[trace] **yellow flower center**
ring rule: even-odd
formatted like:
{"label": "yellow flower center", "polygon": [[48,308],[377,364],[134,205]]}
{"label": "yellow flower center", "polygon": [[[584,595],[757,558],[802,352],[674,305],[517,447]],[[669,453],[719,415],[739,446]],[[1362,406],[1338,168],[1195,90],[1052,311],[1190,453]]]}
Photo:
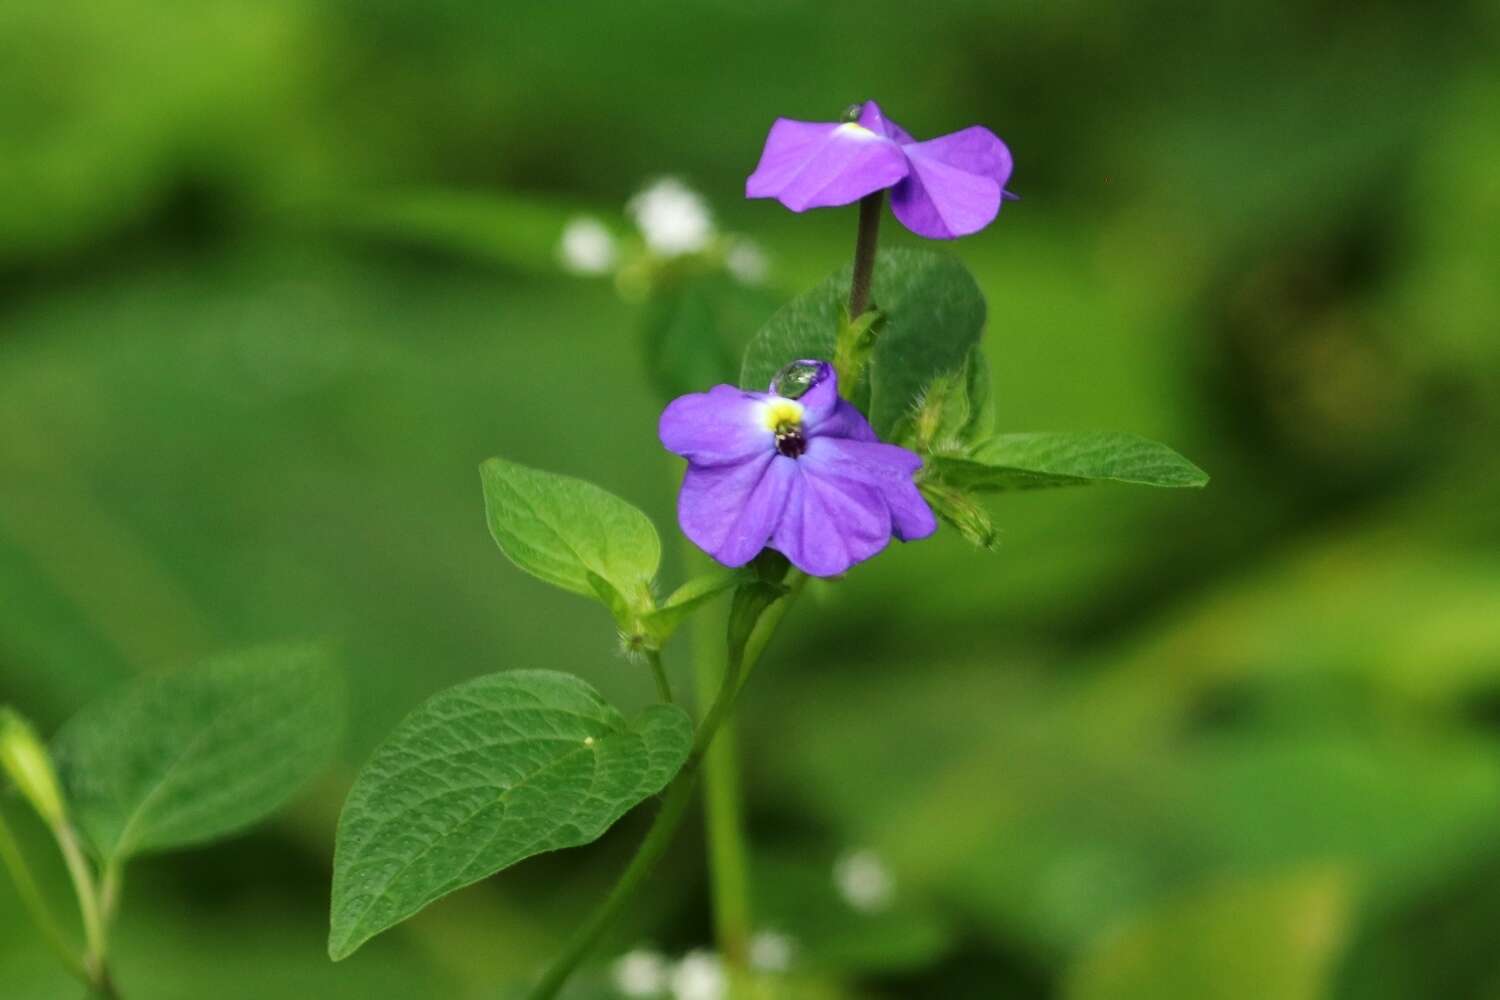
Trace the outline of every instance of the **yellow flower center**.
{"label": "yellow flower center", "polygon": [[802,424],[803,406],[796,401],[785,399],[774,399],[767,402],[763,414],[764,423],[767,429],[775,433],[798,430]]}
{"label": "yellow flower center", "polygon": [[763,412],[764,425],[774,434],[776,451],[786,457],[799,458],[806,449],[806,441],[802,432],[803,405],[795,401],[781,398],[768,401]]}

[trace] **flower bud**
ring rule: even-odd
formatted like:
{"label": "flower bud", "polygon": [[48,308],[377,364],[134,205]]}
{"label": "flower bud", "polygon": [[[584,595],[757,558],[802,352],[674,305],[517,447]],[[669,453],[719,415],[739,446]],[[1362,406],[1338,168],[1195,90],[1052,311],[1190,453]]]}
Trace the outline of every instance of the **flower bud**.
{"label": "flower bud", "polygon": [[56,826],[64,820],[63,800],[56,774],[46,749],[29,723],[10,708],[0,708],[0,769],[5,772],[38,813],[49,825]]}
{"label": "flower bud", "polygon": [[998,546],[998,534],[986,510],[965,491],[929,480],[921,483],[920,488],[923,496],[928,502],[936,515],[957,529],[967,541],[979,548],[994,551]]}

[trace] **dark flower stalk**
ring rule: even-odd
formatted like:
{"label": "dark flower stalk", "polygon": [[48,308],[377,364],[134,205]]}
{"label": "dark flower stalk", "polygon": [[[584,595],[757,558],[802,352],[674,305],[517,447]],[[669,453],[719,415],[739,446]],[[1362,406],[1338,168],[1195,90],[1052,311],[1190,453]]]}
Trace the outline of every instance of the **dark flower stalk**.
{"label": "dark flower stalk", "polygon": [[859,218],[849,304],[849,318],[854,321],[864,314],[870,306],[872,281],[877,252],[880,220],[885,191],[879,190],[865,196],[859,201]]}

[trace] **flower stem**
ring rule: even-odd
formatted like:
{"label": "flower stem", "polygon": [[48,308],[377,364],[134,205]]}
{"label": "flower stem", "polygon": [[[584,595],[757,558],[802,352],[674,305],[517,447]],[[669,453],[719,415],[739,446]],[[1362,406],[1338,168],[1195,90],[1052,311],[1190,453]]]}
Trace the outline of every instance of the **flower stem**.
{"label": "flower stem", "polygon": [[877,253],[879,225],[882,213],[884,190],[865,195],[859,202],[859,218],[849,303],[849,316],[851,320],[856,320],[867,311],[870,305],[871,288]]}
{"label": "flower stem", "polygon": [[607,898],[575,934],[568,946],[531,993],[530,1000],[553,1000],[572,974],[599,942],[664,855],[688,808],[699,769],[724,723],[729,719],[745,682],[778,625],[806,582],[806,576],[794,572],[787,580],[788,592],[761,612],[741,655],[729,658],[717,695],[699,726],[689,756],[663,797],[662,806],[639,849]]}
{"label": "flower stem", "polygon": [[[732,723],[724,724],[704,760],[704,835],[710,880],[715,939],[726,964],[735,969],[742,969],[748,960],[749,927],[751,920],[747,852],[743,828],[736,731]],[[699,705],[710,705],[715,691],[730,683],[720,639],[725,629],[726,615],[717,607],[691,624]]]}
{"label": "flower stem", "polygon": [[0,860],[10,873],[20,898],[48,945],[71,974],[87,984],[89,979],[82,960],[59,927],[26,864],[18,844],[0,815]]}
{"label": "flower stem", "polygon": [[660,651],[652,649],[646,651],[645,656],[652,669],[656,684],[659,698],[662,702],[670,704],[674,702],[672,690],[662,662]]}

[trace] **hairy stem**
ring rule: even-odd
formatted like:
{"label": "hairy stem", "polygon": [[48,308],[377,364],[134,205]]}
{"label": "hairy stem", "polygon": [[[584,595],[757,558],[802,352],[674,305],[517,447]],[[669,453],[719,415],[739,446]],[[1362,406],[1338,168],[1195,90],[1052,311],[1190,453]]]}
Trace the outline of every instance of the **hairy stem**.
{"label": "hairy stem", "polygon": [[849,303],[849,316],[851,320],[857,319],[867,311],[870,305],[871,286],[877,254],[879,225],[882,213],[884,190],[864,196],[859,203],[859,218]]}
{"label": "hairy stem", "polygon": [[0,860],[9,872],[22,902],[49,946],[70,973],[87,984],[89,979],[82,960],[68,941],[52,914],[26,864],[18,844],[5,822],[0,815]]}
{"label": "hairy stem", "polygon": [[659,698],[662,702],[670,704],[674,702],[672,690],[662,662],[660,651],[652,649],[645,652],[646,658],[651,667],[656,684]]}
{"label": "hairy stem", "polygon": [[722,726],[732,713],[745,682],[784,615],[806,582],[806,576],[795,572],[787,578],[788,592],[764,610],[758,619],[741,655],[729,657],[717,695],[699,726],[689,756],[663,797],[661,808],[638,851],[606,899],[576,933],[567,947],[530,995],[531,1000],[552,1000],[606,933],[663,856],[687,811],[699,771]]}

